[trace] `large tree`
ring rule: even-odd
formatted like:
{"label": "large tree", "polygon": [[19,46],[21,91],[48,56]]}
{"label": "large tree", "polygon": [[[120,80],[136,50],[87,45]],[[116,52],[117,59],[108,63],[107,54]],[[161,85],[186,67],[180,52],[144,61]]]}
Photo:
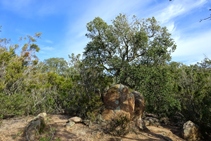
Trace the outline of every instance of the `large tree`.
{"label": "large tree", "polygon": [[168,31],[166,27],[161,27],[158,23],[154,17],[146,19],[139,20],[134,15],[131,20],[125,15],[121,14],[112,21],[112,25],[109,25],[101,19],[102,18],[97,17],[92,21],[87,24],[88,33],[85,35],[92,40],[85,47],[84,57],[85,55],[84,61],[89,61],[89,63],[95,63],[95,65],[100,65],[104,67],[107,71],[112,73],[116,76],[119,76],[120,72],[127,67],[132,63],[136,62],[148,65],[150,64],[157,65],[166,63],[166,61],[170,61],[171,57],[170,55],[176,48],[174,40],[170,36],[172,35]]}

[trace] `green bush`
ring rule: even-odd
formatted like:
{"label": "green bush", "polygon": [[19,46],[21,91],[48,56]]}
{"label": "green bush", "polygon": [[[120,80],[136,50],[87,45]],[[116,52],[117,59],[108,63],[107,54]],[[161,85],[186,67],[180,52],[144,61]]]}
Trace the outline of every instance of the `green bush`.
{"label": "green bush", "polygon": [[130,125],[129,127],[130,119],[129,121],[128,117],[120,115],[120,116],[114,119],[113,118],[111,122],[110,120],[110,123],[108,129],[107,129],[110,134],[116,136],[123,136],[129,133],[130,131]]}

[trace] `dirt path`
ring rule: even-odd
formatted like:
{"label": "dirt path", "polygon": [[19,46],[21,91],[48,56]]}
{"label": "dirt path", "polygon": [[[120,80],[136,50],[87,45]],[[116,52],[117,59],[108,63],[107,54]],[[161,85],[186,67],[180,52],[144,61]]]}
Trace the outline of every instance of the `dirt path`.
{"label": "dirt path", "polygon": [[[95,125],[89,127],[81,123],[75,124],[70,130],[65,127],[66,123],[70,117],[65,115],[48,115],[47,118],[48,123],[49,127],[56,129],[52,132],[53,139],[51,140],[55,141],[59,141],[59,139],[62,141],[116,141],[172,141],[185,141],[179,137],[178,134],[173,134],[172,131],[175,132],[176,128],[174,127],[158,127],[148,126],[146,127],[150,130],[144,132],[130,133],[124,137],[120,138],[121,137],[115,137],[105,133],[104,131],[100,129]],[[8,119],[3,121],[0,127],[0,141],[24,141],[23,132],[24,128],[30,120],[31,120],[35,117],[23,117],[19,118],[14,118]]]}

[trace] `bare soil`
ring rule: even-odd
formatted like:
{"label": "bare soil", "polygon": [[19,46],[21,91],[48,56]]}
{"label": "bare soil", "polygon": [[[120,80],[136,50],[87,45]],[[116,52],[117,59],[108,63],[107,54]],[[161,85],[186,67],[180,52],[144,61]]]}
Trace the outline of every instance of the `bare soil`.
{"label": "bare soil", "polygon": [[[151,126],[147,126],[148,130],[132,132],[123,137],[119,137],[113,136],[109,134],[105,131],[105,128],[101,129],[97,124],[93,124],[92,126],[87,126],[81,123],[77,123],[72,127],[68,129],[65,125],[68,120],[71,116],[63,115],[48,115],[47,118],[47,124],[51,127],[55,129],[55,130],[50,133],[50,134],[52,138],[53,136],[52,141],[65,141],[172,141],[184,141],[180,136],[180,130],[178,127],[172,126],[163,126],[157,127]],[[3,120],[0,126],[0,141],[24,141],[25,139],[23,133],[25,126],[35,117],[29,116],[25,116],[27,117],[12,118]]]}

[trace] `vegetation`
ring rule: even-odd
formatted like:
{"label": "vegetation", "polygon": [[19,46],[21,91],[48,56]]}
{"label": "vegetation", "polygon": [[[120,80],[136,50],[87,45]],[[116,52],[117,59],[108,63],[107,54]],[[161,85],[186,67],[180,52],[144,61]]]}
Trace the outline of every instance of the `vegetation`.
{"label": "vegetation", "polygon": [[146,101],[146,111],[154,113],[161,117],[164,116],[173,117],[177,112],[187,120],[191,120],[200,126],[203,131],[204,135],[211,133],[211,60],[206,57],[203,61],[196,64],[188,66],[181,63],[171,61],[171,53],[175,51],[176,45],[166,27],[160,27],[154,17],[141,20],[134,17],[131,19],[121,14],[112,21],[112,25],[109,25],[98,17],[87,24],[88,33],[85,35],[91,40],[85,48],[84,54],[85,58],[80,60],[80,55],[69,54],[69,62],[61,58],[50,58],[40,62],[36,55],[40,48],[34,43],[42,34],[37,32],[34,36],[28,36],[23,38],[25,43],[22,49],[21,53],[17,53],[18,45],[9,45],[10,40],[0,38],[0,112],[1,118],[6,118],[11,116],[37,114],[41,112],[54,113],[59,113],[65,109],[71,114],[79,115],[84,118],[93,117],[93,112],[102,105],[102,100],[99,94],[94,93],[100,89],[101,95],[106,88],[115,83],[120,83],[128,86],[132,89],[143,93]]}
{"label": "vegetation", "polygon": [[109,128],[106,130],[110,133],[109,134],[116,136],[123,136],[129,133],[131,129],[129,128],[131,128],[129,124],[130,123],[130,119],[129,121],[128,117],[121,115],[117,118],[115,120],[114,118],[111,122],[110,120]]}

